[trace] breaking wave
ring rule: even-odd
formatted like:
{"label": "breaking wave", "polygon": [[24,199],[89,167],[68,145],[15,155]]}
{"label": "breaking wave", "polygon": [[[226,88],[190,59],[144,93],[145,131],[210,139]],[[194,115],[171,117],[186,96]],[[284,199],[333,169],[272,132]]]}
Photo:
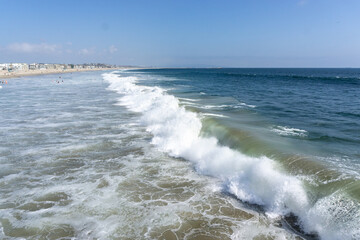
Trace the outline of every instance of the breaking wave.
{"label": "breaking wave", "polygon": [[132,76],[123,77],[116,73],[105,73],[102,78],[109,83],[108,89],[120,93],[119,104],[134,112],[141,113],[140,123],[153,135],[152,142],[158,149],[174,157],[180,157],[192,162],[195,168],[200,174],[209,175],[222,180],[224,190],[241,200],[253,204],[261,205],[268,216],[276,218],[284,216],[295,215],[303,231],[307,233],[316,233],[323,239],[360,239],[360,231],[358,227],[360,223],[360,207],[357,202],[345,199],[341,192],[336,192],[330,195],[319,198],[315,198],[305,187],[303,183],[299,178],[284,173],[278,163],[267,157],[256,158],[245,155],[226,146],[221,146],[215,137],[200,137],[202,124],[199,116],[195,112],[186,111],[177,98],[168,94],[162,88],[137,85],[137,78]]}

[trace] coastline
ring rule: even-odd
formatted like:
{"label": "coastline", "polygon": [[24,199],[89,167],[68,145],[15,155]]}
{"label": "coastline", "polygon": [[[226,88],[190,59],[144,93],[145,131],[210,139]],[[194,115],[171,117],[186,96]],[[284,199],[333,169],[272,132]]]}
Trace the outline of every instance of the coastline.
{"label": "coastline", "polygon": [[97,71],[114,70],[125,69],[129,69],[129,67],[120,67],[116,68],[103,68],[83,69],[65,69],[67,70],[59,69],[52,69],[38,70],[40,69],[33,70],[19,71],[13,72],[9,72],[5,70],[0,70],[0,79],[4,79],[21,77],[26,76],[44,75],[51,74],[59,74],[77,72]]}

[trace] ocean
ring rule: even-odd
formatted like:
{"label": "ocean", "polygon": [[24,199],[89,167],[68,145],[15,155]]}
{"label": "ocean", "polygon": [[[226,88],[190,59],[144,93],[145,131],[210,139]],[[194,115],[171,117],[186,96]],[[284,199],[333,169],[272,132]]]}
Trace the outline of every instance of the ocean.
{"label": "ocean", "polygon": [[360,239],[360,69],[220,69],[143,69],[47,75],[9,79],[0,91],[0,238],[5,239],[320,239]]}

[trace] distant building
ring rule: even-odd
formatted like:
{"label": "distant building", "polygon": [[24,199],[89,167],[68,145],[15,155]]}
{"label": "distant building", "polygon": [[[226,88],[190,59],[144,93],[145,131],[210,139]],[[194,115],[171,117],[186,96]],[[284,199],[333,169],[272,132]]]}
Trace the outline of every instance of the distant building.
{"label": "distant building", "polygon": [[26,71],[30,70],[29,69],[28,64],[24,63],[20,63],[22,64],[19,64],[19,70]]}
{"label": "distant building", "polygon": [[41,70],[46,70],[47,69],[45,64],[41,63],[38,64],[38,69]]}
{"label": "distant building", "polygon": [[55,64],[45,64],[46,69],[51,70],[55,70],[56,68]]}
{"label": "distant building", "polygon": [[30,64],[29,64],[28,68],[30,69],[28,70],[36,70],[38,68],[38,64],[34,63]]}
{"label": "distant building", "polygon": [[15,71],[23,71],[28,70],[28,65],[25,63],[2,63],[4,64],[0,64],[0,70]]}
{"label": "distant building", "polygon": [[7,70],[8,68],[8,64],[4,63],[2,64],[0,64],[0,70]]}
{"label": "distant building", "polygon": [[59,64],[54,64],[55,69],[61,69],[61,65]]}
{"label": "distant building", "polygon": [[13,71],[18,71],[39,70],[57,70],[78,69],[88,69],[105,68],[103,69],[109,68],[113,68],[117,66],[113,65],[109,65],[100,63],[96,63],[74,64],[56,64],[34,63],[29,64],[25,63],[1,63],[0,66],[0,70],[12,72]]}

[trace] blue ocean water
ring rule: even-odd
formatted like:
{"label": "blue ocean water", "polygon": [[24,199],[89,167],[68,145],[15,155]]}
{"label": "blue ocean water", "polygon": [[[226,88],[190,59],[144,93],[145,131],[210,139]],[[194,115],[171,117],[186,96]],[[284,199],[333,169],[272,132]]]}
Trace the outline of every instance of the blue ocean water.
{"label": "blue ocean water", "polygon": [[95,72],[37,76],[9,79],[0,91],[0,166],[0,238],[9,239],[295,239],[356,239],[360,238],[359,115],[360,69],[134,69],[111,72]]}
{"label": "blue ocean water", "polygon": [[[304,233],[307,238],[318,236],[323,239],[359,239],[360,201],[360,97],[360,69],[151,69],[124,72],[119,73],[119,79],[110,79],[110,87],[119,93],[129,96],[120,101],[131,110],[137,112],[143,112],[143,123],[154,136],[153,142],[159,149],[168,153],[172,156],[185,158],[193,163],[197,172],[221,179],[224,183],[223,189],[241,201],[262,206],[268,216],[283,216],[292,227],[301,226],[298,230]],[[122,79],[131,84],[135,91],[118,84]],[[194,117],[183,113],[184,109],[189,114],[194,112],[201,122],[199,127]]]}
{"label": "blue ocean water", "polygon": [[[360,69],[160,69],[156,70],[142,70],[146,74],[164,77],[151,83],[166,88],[177,88],[172,93],[198,93],[199,98],[206,98],[203,93],[207,95],[232,98],[229,102],[228,107],[215,111],[222,114],[233,111],[238,107],[242,107],[247,110],[243,115],[257,115],[253,121],[262,121],[263,128],[273,128],[273,131],[285,138],[291,138],[296,145],[300,145],[298,151],[306,153],[312,149],[311,153],[320,157],[338,160],[340,164],[344,164],[349,168],[359,173],[360,149]],[[235,116],[241,118],[242,114]]]}

